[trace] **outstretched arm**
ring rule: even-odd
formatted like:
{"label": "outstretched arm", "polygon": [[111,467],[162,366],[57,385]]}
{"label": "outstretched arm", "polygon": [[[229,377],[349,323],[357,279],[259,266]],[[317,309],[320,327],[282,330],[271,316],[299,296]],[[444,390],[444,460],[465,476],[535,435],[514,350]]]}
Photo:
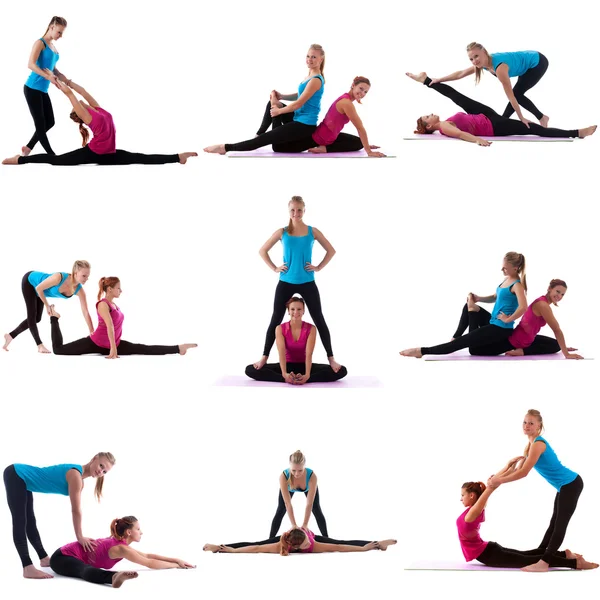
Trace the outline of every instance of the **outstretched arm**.
{"label": "outstretched arm", "polygon": [[94,332],[94,328],[88,308],[86,295],[84,290],[82,286],[77,294],[79,298],[82,312],[85,321],[89,329],[90,335]]}
{"label": "outstretched arm", "polygon": [[455,126],[450,123],[446,121],[440,121],[440,129],[446,136],[456,138],[468,142],[475,143],[481,146],[490,146],[492,142],[490,142],[478,136],[473,135],[467,132],[464,132]]}
{"label": "outstretched arm", "polygon": [[69,79],[67,85],[76,92],[84,98],[89,105],[96,109],[99,105],[97,101],[88,93],[86,89]]}
{"label": "outstretched arm", "polygon": [[285,505],[287,514],[290,520],[292,528],[296,529],[298,527],[296,523],[293,507],[291,500],[291,496],[288,489],[288,482],[286,478],[284,473],[281,473],[279,480],[281,494]]}
{"label": "outstretched arm", "polygon": [[534,306],[538,307],[540,314],[554,333],[557,341],[566,359],[582,359],[583,357],[577,354],[572,354],[566,344],[564,335],[554,315],[551,306],[543,302],[539,302]]}
{"label": "outstretched arm", "polygon": [[[275,107],[271,108],[271,116],[276,116],[282,114],[293,112],[303,106],[322,86],[322,82],[318,77],[314,77],[309,81],[301,95],[283,108]],[[285,99],[283,95],[281,99]]]}
{"label": "outstretched arm", "polygon": [[512,107],[515,111],[519,119],[528,127],[530,122],[523,116],[520,105],[518,103],[513,90],[508,72],[508,66],[506,63],[502,63],[496,68],[495,73],[502,85],[506,95]]}
{"label": "outstretched arm", "polygon": [[56,273],[51,276],[47,278],[34,288],[35,289],[40,299],[43,303],[49,315],[50,312],[50,306],[46,297],[43,291],[54,286],[59,285],[62,279],[61,273]]}
{"label": "outstretched arm", "polygon": [[282,333],[282,329],[281,325],[276,327],[275,334],[279,360],[282,375],[284,379],[287,383],[292,383],[290,375],[287,370],[287,363],[286,354],[285,341],[284,337]]}
{"label": "outstretched arm", "polygon": [[377,542],[370,542],[364,546],[359,546],[340,544],[335,544],[316,542],[314,544],[313,553],[340,552],[363,552],[373,550],[378,548]]}
{"label": "outstretched arm", "polygon": [[81,544],[86,552],[93,550],[97,543],[93,539],[83,536],[82,527],[81,492],[83,488],[83,480],[81,475],[77,469],[70,469],[66,475],[70,501],[71,505],[73,526],[77,541]]}
{"label": "outstretched arm", "polygon": [[475,73],[475,68],[476,67],[472,66],[466,69],[457,71],[447,76],[441,78],[433,79],[430,85],[437,83],[443,83],[443,82],[459,80]]}
{"label": "outstretched arm", "polygon": [[337,102],[337,107],[342,109],[343,111],[357,130],[360,139],[364,149],[370,157],[384,157],[385,155],[380,152],[373,152],[372,148],[369,142],[366,130],[359,116],[353,103],[347,99]]}
{"label": "outstretched arm", "polygon": [[51,71],[47,69],[42,69],[36,64],[40,54],[44,48],[44,43],[40,40],[36,40],[33,45],[28,62],[28,68],[40,76],[46,79],[52,83],[56,84],[57,80],[57,76]]}
{"label": "outstretched arm", "polygon": [[475,521],[481,514],[485,508],[488,500],[490,496],[496,488],[498,486],[489,486],[488,486],[478,499],[474,505],[470,509],[465,516],[465,522],[469,523]]}
{"label": "outstretched arm", "polygon": [[314,350],[316,339],[316,327],[312,326],[312,327],[307,340],[305,363],[305,374],[297,378],[296,383],[299,384],[305,384],[310,377],[312,366],[312,358]]}
{"label": "outstretched arm", "polygon": [[233,553],[269,553],[280,554],[281,542],[277,542],[271,544],[257,545],[247,546],[238,548],[234,548],[223,546],[224,552]]}
{"label": "outstretched arm", "polygon": [[307,500],[305,510],[304,519],[302,527],[303,529],[307,529],[310,518],[312,511],[315,497],[317,489],[318,482],[316,474],[315,475],[314,471],[310,479],[309,488],[309,492],[307,496]]}
{"label": "outstretched arm", "polygon": [[156,555],[144,554],[134,549],[127,545],[117,545],[110,549],[109,553],[112,558],[118,558],[125,559],[148,568],[153,569],[192,568],[192,566],[187,567],[182,567],[179,562],[186,564],[185,561],[179,561],[179,559],[170,559]]}
{"label": "outstretched arm", "polygon": [[87,125],[91,124],[92,117],[88,110],[81,103],[77,98],[74,93],[72,89],[66,84],[59,80],[56,84],[59,89],[67,96],[72,105],[74,110],[79,118]]}
{"label": "outstretched arm", "polygon": [[516,464],[514,470],[504,475],[495,475],[488,480],[488,483],[494,486],[518,480],[526,477],[537,462],[542,453],[545,451],[546,447],[545,443],[541,441],[537,441],[530,446],[528,455],[525,460],[517,468]]}

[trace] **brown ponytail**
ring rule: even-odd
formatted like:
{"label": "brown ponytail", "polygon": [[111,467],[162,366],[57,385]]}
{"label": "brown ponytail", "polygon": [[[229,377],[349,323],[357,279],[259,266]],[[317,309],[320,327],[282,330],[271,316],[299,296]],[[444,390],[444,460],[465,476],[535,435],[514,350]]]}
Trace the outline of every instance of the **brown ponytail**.
{"label": "brown ponytail", "polygon": [[297,550],[306,539],[306,533],[302,529],[296,528],[284,533],[280,539],[280,554],[283,556],[288,556],[291,550]]}
{"label": "brown ponytail", "polygon": [[[96,479],[94,494],[98,502],[99,502],[102,496],[102,492],[104,479],[104,475]],[[93,458],[102,458],[109,462],[113,467],[116,461],[114,456],[109,452],[100,452]]]}
{"label": "brown ponytail", "polygon": [[98,302],[101,300],[103,294],[105,294],[108,287],[113,287],[121,282],[118,277],[102,277],[99,282]]}
{"label": "brown ponytail", "polygon": [[467,482],[462,485],[462,489],[464,489],[468,493],[474,493],[478,499],[483,493],[486,489],[486,485],[482,482]]}
{"label": "brown ponytail", "polygon": [[55,25],[59,25],[65,27],[67,26],[67,22],[64,18],[57,16],[53,16],[45,32],[42,37],[44,37],[48,32],[51,26]]}
{"label": "brown ponytail", "polygon": [[70,117],[74,122],[79,124],[79,130],[82,137],[82,147],[86,146],[89,140],[89,130],[84,124],[81,118],[77,114],[75,110],[70,113]]}
{"label": "brown ponytail", "polygon": [[121,540],[125,538],[127,530],[132,528],[134,524],[138,521],[136,517],[132,516],[126,516],[126,517],[114,519],[111,524],[110,527],[111,536],[117,540]]}
{"label": "brown ponytail", "polygon": [[[297,203],[301,204],[304,209],[305,207],[305,203],[302,197],[300,196],[293,196],[289,202],[288,207],[293,203]],[[293,222],[291,218],[290,217],[289,223],[287,229],[287,231],[289,235],[293,235]]]}

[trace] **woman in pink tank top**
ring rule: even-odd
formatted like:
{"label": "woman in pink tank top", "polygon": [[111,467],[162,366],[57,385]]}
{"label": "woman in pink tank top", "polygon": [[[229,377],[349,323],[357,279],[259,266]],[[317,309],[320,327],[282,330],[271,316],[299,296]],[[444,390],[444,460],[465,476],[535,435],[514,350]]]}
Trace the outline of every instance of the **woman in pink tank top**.
{"label": "woman in pink tank top", "polygon": [[64,355],[102,354],[111,359],[119,358],[119,355],[155,355],[178,354],[185,355],[189,349],[198,346],[194,343],[167,346],[159,345],[148,345],[129,342],[121,338],[124,316],[114,301],[120,297],[122,291],[119,278],[115,277],[101,277],[99,285],[98,301],[96,305],[98,316],[98,325],[95,331],[88,337],[64,344],[59,324],[60,315],[56,312],[52,304],[50,312],[53,350],[56,355]]}
{"label": "woman in pink tank top", "polygon": [[[4,160],[2,164],[15,164],[42,163],[63,166],[71,166],[85,164],[114,165],[184,163],[191,157],[197,156],[197,152],[187,152],[166,155],[133,153],[116,148],[116,131],[112,115],[98,104],[96,100],[81,86],[69,79],[65,82],[58,80],[54,83],[66,96],[72,104],[73,110],[69,116],[74,122],[78,123],[83,142],[83,148],[61,155],[44,154],[23,156],[19,155]],[[85,126],[89,127],[94,135],[92,139],[88,144],[89,132]],[[75,92],[85,99],[81,101],[75,96]]]}
{"label": "woman in pink tank top", "polygon": [[120,560],[125,559],[150,569],[193,568],[196,567],[180,559],[151,554],[142,553],[130,547],[132,543],[141,541],[142,533],[138,520],[133,515],[113,520],[110,527],[111,537],[95,540],[94,549],[86,552],[79,542],[69,543],[56,550],[50,560],[50,566],[57,574],[69,577],[79,578],[92,583],[110,585],[115,588],[120,587],[126,580],[138,577],[137,571],[110,571]]}
{"label": "woman in pink tank top", "polygon": [[316,340],[316,327],[302,320],[305,310],[305,300],[298,296],[294,296],[285,304],[291,320],[276,327],[276,341],[279,357],[279,363],[268,363],[258,370],[253,364],[246,367],[246,375],[256,380],[297,385],[318,382],[332,382],[341,379],[347,375],[347,369],[343,365],[336,373],[329,364],[313,363],[312,358]]}
{"label": "woman in pink tank top", "polygon": [[450,86],[443,83],[434,83],[424,71],[417,75],[406,72],[407,76],[447,97],[460,107],[464,112],[456,114],[443,121],[437,114],[422,115],[417,121],[417,134],[432,134],[437,131],[446,136],[477,144],[481,146],[489,146],[492,142],[485,137],[528,136],[536,136],[552,138],[584,138],[596,132],[596,126],[569,130],[546,127],[531,122],[525,123],[520,120],[512,119],[500,115],[491,108],[460,93]]}

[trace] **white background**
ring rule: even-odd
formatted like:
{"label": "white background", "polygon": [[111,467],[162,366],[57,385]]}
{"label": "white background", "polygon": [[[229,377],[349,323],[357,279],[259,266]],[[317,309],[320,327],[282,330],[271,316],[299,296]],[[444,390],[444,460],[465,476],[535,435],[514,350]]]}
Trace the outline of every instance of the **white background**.
{"label": "white background", "polygon": [[[197,572],[144,573],[124,591],[280,597],[295,581],[312,584],[315,593],[353,597],[418,589],[422,597],[478,585],[492,595],[519,589],[582,591],[597,573],[535,577],[511,573],[459,576],[446,573],[404,573],[401,568],[421,558],[461,559],[454,525],[462,481],[484,478],[525,447],[519,428],[525,410],[535,406],[546,416],[548,438],[565,464],[582,474],[586,486],[565,543],[596,561],[600,555],[593,533],[599,490],[594,478],[597,451],[590,438],[598,415],[593,405],[595,362],[426,363],[397,356],[401,348],[445,342],[453,333],[466,293],[491,294],[501,279],[501,259],[509,249],[527,256],[530,301],[543,293],[551,277],[565,278],[570,290],[556,313],[570,343],[592,358],[598,353],[592,300],[598,295],[594,210],[598,138],[564,144],[493,144],[489,149],[458,142],[439,144],[401,141],[421,114],[451,115],[457,110],[449,101],[405,78],[404,71],[426,69],[434,78],[468,66],[464,46],[476,39],[493,51],[539,49],[550,59],[550,69],[529,96],[562,128],[584,127],[597,121],[598,84],[589,71],[595,43],[585,32],[589,3],[522,3],[515,9],[447,3],[276,5],[230,3],[200,8],[196,3],[30,3],[4,8],[1,151],[9,157],[32,136],[32,124],[22,93],[30,47],[54,13],[69,19],[57,68],[86,87],[116,119],[119,148],[147,152],[200,151],[207,144],[239,141],[255,135],[270,89],[292,92],[305,74],[306,45],[317,41],[328,51],[323,112],[357,74],[369,76],[374,86],[359,110],[372,140],[399,157],[395,160],[234,160],[205,154],[184,166],[62,169],[43,166],[0,169],[2,241],[2,329],[10,332],[25,316],[19,281],[26,270],[68,270],[76,258],[92,262],[92,277],[86,286],[92,314],[97,280],[103,275],[120,275],[124,292],[119,303],[126,317],[124,339],[149,343],[198,342],[201,346],[184,357],[71,358],[39,355],[26,332],[0,358],[3,389],[1,464],[85,461],[101,448],[114,452],[119,462],[106,481],[106,499],[97,507],[85,485],[85,535],[104,536],[113,516],[135,513],[146,533],[140,550],[173,554],[199,564]],[[307,202],[306,222],[321,229],[338,253],[316,277],[336,356],[353,374],[379,376],[387,388],[375,391],[306,389],[292,400],[287,390],[211,387],[217,376],[243,373],[244,366],[260,356],[277,278],[262,262],[257,251],[273,231],[287,223],[287,200],[301,194]],[[386,553],[283,558],[202,554],[201,545],[264,537],[276,507],[278,476],[289,454],[299,446],[320,478],[322,504],[332,536],[399,538],[400,544]],[[515,546],[538,543],[552,511],[553,489],[534,474],[492,496],[482,537]],[[10,590],[32,597],[42,585],[50,597],[74,597],[85,583],[61,581],[38,583],[21,580],[7,509],[2,511],[0,551]],[[36,515],[48,552],[73,539],[66,498],[36,496]],[[57,124],[49,136],[56,152],[72,151],[81,142],[65,98],[51,89]],[[477,89],[470,78],[456,83],[457,88],[501,112],[507,102],[498,83],[486,74]],[[65,341],[87,335],[77,302],[58,301]],[[39,330],[50,343],[47,316]],[[314,359],[325,360],[320,342]]]}

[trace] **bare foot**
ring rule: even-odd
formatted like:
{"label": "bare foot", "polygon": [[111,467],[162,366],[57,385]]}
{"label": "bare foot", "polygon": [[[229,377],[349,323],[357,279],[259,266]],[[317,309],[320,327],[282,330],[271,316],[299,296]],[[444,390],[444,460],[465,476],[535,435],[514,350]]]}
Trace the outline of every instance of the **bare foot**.
{"label": "bare foot", "polygon": [[204,151],[208,153],[217,153],[222,155],[226,154],[225,148],[225,144],[217,144],[219,145],[214,145],[204,148]]}
{"label": "bare foot", "polygon": [[424,83],[426,78],[427,78],[427,74],[424,72],[422,72],[417,75],[407,72],[406,75],[417,82]]}
{"label": "bare foot", "polygon": [[549,117],[550,116],[544,115],[543,115],[541,119],[539,121],[540,125],[546,128],[548,127]]}
{"label": "bare foot", "polygon": [[259,370],[267,363],[268,357],[263,355],[260,360],[253,364],[254,368],[258,370]]}
{"label": "bare foot", "polygon": [[582,556],[583,555],[579,554],[573,552],[568,549],[565,550],[566,558],[569,559],[575,559]]}
{"label": "bare foot", "polygon": [[329,363],[332,369],[335,373],[338,373],[342,366],[336,361],[335,360],[333,356],[332,356],[328,358]]}
{"label": "bare foot", "polygon": [[577,567],[575,568],[582,570],[586,570],[598,568],[599,565],[596,563],[592,563],[585,560],[582,555],[577,555]]}
{"label": "bare foot", "polygon": [[205,544],[203,548],[204,551],[209,551],[215,553],[219,552],[222,546],[218,545],[210,544]]}
{"label": "bare foot", "polygon": [[187,160],[191,157],[197,157],[199,153],[195,152],[185,152],[179,154],[179,160],[180,164],[186,164]]}
{"label": "bare foot", "polygon": [[43,567],[50,567],[50,557],[47,556],[40,560],[40,566]]}
{"label": "bare foot", "polygon": [[4,334],[4,338],[5,342],[3,346],[3,350],[8,351],[8,347],[9,345],[13,340],[12,336],[9,335],[11,334]]}
{"label": "bare foot", "polygon": [[18,165],[18,160],[20,156],[21,155],[15,155],[15,156],[3,160],[2,163],[4,165]]}
{"label": "bare foot", "polygon": [[29,147],[25,146],[23,146],[21,150],[21,155],[23,156],[27,156],[31,153],[31,149]]}
{"label": "bare foot", "polygon": [[597,126],[596,125],[585,128],[579,130],[579,138],[584,138],[593,134],[596,130]]}
{"label": "bare foot", "polygon": [[319,146],[311,148],[308,149],[308,152],[313,153],[319,154],[320,153],[326,153],[327,151],[326,146],[320,145],[322,146]]}
{"label": "bare foot", "polygon": [[138,573],[134,571],[122,571],[114,574],[112,578],[112,588],[120,588],[126,580],[133,579],[138,577]]}
{"label": "bare foot", "polygon": [[468,311],[473,312],[478,312],[480,309],[479,305],[477,305],[471,292],[467,297],[467,303]]}
{"label": "bare foot", "polygon": [[23,568],[23,577],[29,579],[48,579],[53,578],[53,575],[40,570],[31,565]]}
{"label": "bare foot", "polygon": [[395,545],[398,541],[394,539],[385,539],[387,540],[380,541],[378,542],[378,546],[380,550],[385,551],[389,545]]}
{"label": "bare foot", "polygon": [[187,344],[183,344],[179,345],[179,351],[180,355],[185,355],[187,351],[191,348],[194,348],[198,346],[196,343],[189,343]]}
{"label": "bare foot", "polygon": [[51,353],[43,344],[39,344],[41,345],[38,345],[38,353],[45,353],[49,354]]}
{"label": "bare foot", "polygon": [[524,350],[522,349],[515,349],[513,350],[508,351],[504,354],[507,356],[524,356]]}
{"label": "bare foot", "polygon": [[55,306],[51,304],[50,309],[50,316],[53,317],[60,318],[60,314],[55,310]]}
{"label": "bare foot", "polygon": [[547,572],[549,569],[549,564],[542,560],[539,560],[537,563],[521,568],[522,571],[529,572]]}
{"label": "bare foot", "polygon": [[410,357],[421,358],[422,356],[421,349],[419,348],[412,348],[410,349],[404,350],[400,352],[400,355]]}

